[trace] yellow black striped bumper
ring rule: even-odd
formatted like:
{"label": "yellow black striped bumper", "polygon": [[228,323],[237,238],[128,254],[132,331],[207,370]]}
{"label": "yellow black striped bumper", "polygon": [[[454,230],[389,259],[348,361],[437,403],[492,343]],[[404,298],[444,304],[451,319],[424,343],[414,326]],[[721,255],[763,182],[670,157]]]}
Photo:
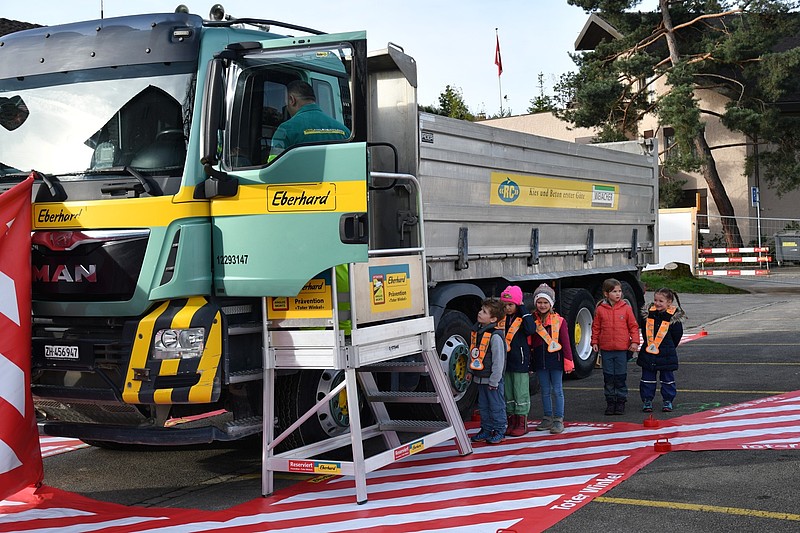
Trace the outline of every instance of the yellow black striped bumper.
{"label": "yellow black striped bumper", "polygon": [[[177,404],[212,403],[219,399],[221,391],[220,365],[223,339],[221,314],[219,308],[202,297],[194,297],[187,299],[179,299],[163,302],[139,322],[124,385],[123,400],[128,404]],[[205,345],[201,358],[156,360],[152,358],[155,332],[169,328],[190,328],[205,327]]]}

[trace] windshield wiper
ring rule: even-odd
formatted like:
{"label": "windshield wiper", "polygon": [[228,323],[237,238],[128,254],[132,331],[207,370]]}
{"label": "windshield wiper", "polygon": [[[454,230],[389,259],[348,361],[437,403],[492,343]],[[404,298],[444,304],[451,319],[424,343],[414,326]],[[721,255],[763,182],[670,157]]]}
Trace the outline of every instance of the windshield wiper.
{"label": "windshield wiper", "polygon": [[[34,180],[39,179],[45,183],[50,195],[49,201],[60,202],[66,201],[68,196],[62,185],[53,176],[49,176],[33,169],[30,173],[34,175]],[[44,199],[40,199],[38,194],[36,201],[44,201]]]}
{"label": "windshield wiper", "polygon": [[[153,183],[143,175],[129,166],[123,166],[121,167],[112,167],[86,170],[80,174],[87,175],[97,175],[118,174],[123,172],[128,174],[137,180],[141,186],[144,192],[152,196],[162,196],[163,192],[157,184]],[[106,193],[111,193],[115,191],[128,191],[137,192],[137,187],[121,183],[118,184],[111,184],[105,187],[101,188],[101,192]]]}

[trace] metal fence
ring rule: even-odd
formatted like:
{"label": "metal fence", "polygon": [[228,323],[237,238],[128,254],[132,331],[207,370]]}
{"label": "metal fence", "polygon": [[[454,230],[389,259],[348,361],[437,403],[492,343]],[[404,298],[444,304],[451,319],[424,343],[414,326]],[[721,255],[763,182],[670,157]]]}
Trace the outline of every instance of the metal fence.
{"label": "metal fence", "polygon": [[756,247],[768,247],[773,255],[776,248],[776,235],[779,245],[783,243],[783,237],[800,234],[800,219],[741,217],[724,217],[712,215],[697,215],[697,225],[699,229],[698,242],[698,247],[725,247],[726,243],[722,229],[723,219],[735,219],[743,241],[743,246]]}

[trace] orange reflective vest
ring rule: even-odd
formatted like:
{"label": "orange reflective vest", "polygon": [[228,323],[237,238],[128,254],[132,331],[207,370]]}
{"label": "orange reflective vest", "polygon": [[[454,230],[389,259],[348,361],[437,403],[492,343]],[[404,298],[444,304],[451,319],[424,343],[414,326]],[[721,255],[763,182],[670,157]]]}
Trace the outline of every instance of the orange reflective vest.
{"label": "orange reflective vest", "polygon": [[[537,313],[536,320],[536,333],[543,339],[544,343],[547,347],[547,351],[551,353],[558,352],[562,347],[560,343],[555,339],[558,339],[561,322],[561,317],[555,313],[550,313],[545,320],[545,324],[542,323],[540,318]],[[546,328],[549,324],[550,328],[550,333],[548,333]]]}
{"label": "orange reflective vest", "polygon": [[484,362],[494,330],[502,331],[502,321],[494,325],[494,327],[486,329],[483,333],[478,346],[476,347],[478,331],[471,331],[470,356],[470,361],[469,366],[470,370],[479,371],[484,369]]}

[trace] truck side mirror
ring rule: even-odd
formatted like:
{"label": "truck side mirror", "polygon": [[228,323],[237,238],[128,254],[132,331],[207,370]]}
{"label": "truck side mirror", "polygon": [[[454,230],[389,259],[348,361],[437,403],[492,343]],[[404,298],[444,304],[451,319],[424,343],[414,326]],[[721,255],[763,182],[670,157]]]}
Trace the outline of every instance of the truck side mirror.
{"label": "truck side mirror", "polygon": [[194,198],[199,199],[209,199],[217,197],[234,197],[238,192],[238,181],[229,177],[226,173],[218,171],[213,168],[218,162],[217,154],[219,132],[224,129],[224,113],[225,91],[224,76],[225,64],[223,58],[215,58],[210,61],[205,86],[205,97],[203,101],[201,120],[201,162],[208,177],[204,182],[200,183],[195,187]]}

